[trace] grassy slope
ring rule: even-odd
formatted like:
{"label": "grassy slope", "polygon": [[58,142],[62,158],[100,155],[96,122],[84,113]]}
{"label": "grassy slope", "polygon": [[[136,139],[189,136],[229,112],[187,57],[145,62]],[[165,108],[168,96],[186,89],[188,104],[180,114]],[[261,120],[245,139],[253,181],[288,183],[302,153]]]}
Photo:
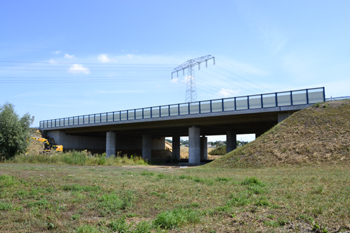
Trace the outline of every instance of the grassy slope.
{"label": "grassy slope", "polygon": [[338,163],[349,163],[350,159],[350,101],[336,101],[315,105],[295,113],[291,116],[252,142],[243,147],[236,149],[206,166],[215,167],[255,167],[303,164]]}

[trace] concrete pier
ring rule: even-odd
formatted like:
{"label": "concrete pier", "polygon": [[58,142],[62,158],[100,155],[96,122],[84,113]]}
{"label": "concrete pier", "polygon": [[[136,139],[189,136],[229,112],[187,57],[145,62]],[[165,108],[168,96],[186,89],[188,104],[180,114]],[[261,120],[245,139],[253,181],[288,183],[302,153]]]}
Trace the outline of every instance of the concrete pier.
{"label": "concrete pier", "polygon": [[199,164],[200,162],[200,128],[195,126],[191,126],[193,127],[189,127],[189,163],[192,164]]}
{"label": "concrete pier", "polygon": [[173,160],[175,161],[179,161],[180,159],[180,136],[178,135],[173,135],[172,140],[172,150]]}
{"label": "concrete pier", "polygon": [[236,134],[237,133],[231,130],[229,130],[228,132],[227,130],[226,137],[226,144],[227,142],[226,151],[227,153],[235,149],[236,149],[237,145]]}
{"label": "concrete pier", "polygon": [[151,136],[148,134],[144,134],[142,137],[142,157],[144,160],[151,161],[151,155],[152,143]]}
{"label": "concrete pier", "polygon": [[200,155],[200,159],[203,160],[207,160],[208,158],[208,148],[207,144],[208,142],[208,138],[204,136],[203,135],[200,139],[200,148],[201,146]]}
{"label": "concrete pier", "polygon": [[106,151],[107,157],[109,157],[113,155],[116,155],[116,133],[114,132],[110,131],[106,133]]}

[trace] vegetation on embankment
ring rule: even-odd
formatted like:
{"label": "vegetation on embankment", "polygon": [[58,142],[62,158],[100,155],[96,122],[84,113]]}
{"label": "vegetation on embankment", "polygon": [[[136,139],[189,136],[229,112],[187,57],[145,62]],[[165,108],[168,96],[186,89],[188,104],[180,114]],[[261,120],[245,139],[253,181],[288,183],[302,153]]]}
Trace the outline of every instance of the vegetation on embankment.
{"label": "vegetation on embankment", "polygon": [[350,229],[350,207],[349,188],[350,166],[329,165],[302,167],[288,167],[255,169],[221,169],[203,167],[182,169],[173,169],[148,166],[146,167],[122,168],[98,166],[93,167],[26,164],[1,164],[0,165],[0,232],[131,232],[257,232],[332,232],[346,231]]}
{"label": "vegetation on embankment", "polygon": [[222,157],[207,165],[211,167],[258,167],[303,164],[319,164],[323,163],[336,164],[348,164],[350,160],[350,101],[344,100],[317,104],[297,112],[262,135],[254,141],[229,153]]}
{"label": "vegetation on embankment", "polygon": [[88,166],[102,165],[109,166],[137,165],[147,165],[147,162],[143,160],[140,156],[132,156],[129,158],[126,156],[121,157],[119,156],[106,158],[106,154],[98,155],[93,155],[87,151],[80,151],[82,152],[74,151],[70,151],[68,152],[55,152],[40,154],[28,154],[18,155],[5,161],[5,163],[21,163],[44,164],[69,165]]}

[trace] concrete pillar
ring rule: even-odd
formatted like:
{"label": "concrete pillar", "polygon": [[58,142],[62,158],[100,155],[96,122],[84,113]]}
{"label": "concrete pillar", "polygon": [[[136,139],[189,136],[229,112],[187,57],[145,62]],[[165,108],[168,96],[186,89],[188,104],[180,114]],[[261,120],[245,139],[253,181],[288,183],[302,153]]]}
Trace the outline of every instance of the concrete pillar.
{"label": "concrete pillar", "polygon": [[204,136],[203,135],[200,139],[200,148],[201,146],[200,155],[200,159],[203,160],[207,160],[208,158],[208,150],[207,148],[208,138]]}
{"label": "concrete pillar", "polygon": [[236,134],[234,131],[229,130],[228,132],[227,130],[226,139],[227,147],[226,151],[227,153],[235,149],[236,149],[237,145]]}
{"label": "concrete pillar", "polygon": [[180,159],[180,136],[178,135],[173,135],[172,140],[172,152],[173,160],[175,161],[179,161]]}
{"label": "concrete pillar", "polygon": [[151,153],[152,143],[151,136],[148,134],[144,134],[142,137],[142,158],[147,161],[151,161]]}
{"label": "concrete pillar", "polygon": [[291,114],[292,116],[292,112],[281,112],[283,113],[278,113],[278,123],[282,122],[284,120],[290,116]]}
{"label": "concrete pillar", "polygon": [[200,128],[195,126],[191,126],[193,127],[189,127],[189,163],[194,164],[199,164],[200,162]]}
{"label": "concrete pillar", "polygon": [[107,157],[110,157],[112,155],[116,155],[116,133],[111,131],[110,131],[106,133],[106,151]]}

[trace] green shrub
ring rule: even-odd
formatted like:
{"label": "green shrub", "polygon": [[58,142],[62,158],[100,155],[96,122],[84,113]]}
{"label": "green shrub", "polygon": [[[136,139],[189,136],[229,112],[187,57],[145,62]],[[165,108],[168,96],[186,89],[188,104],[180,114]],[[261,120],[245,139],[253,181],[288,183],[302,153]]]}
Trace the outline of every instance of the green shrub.
{"label": "green shrub", "polygon": [[152,228],[152,224],[150,222],[146,221],[142,221],[140,222],[136,225],[136,229],[133,231],[131,232],[136,233],[150,233]]}

